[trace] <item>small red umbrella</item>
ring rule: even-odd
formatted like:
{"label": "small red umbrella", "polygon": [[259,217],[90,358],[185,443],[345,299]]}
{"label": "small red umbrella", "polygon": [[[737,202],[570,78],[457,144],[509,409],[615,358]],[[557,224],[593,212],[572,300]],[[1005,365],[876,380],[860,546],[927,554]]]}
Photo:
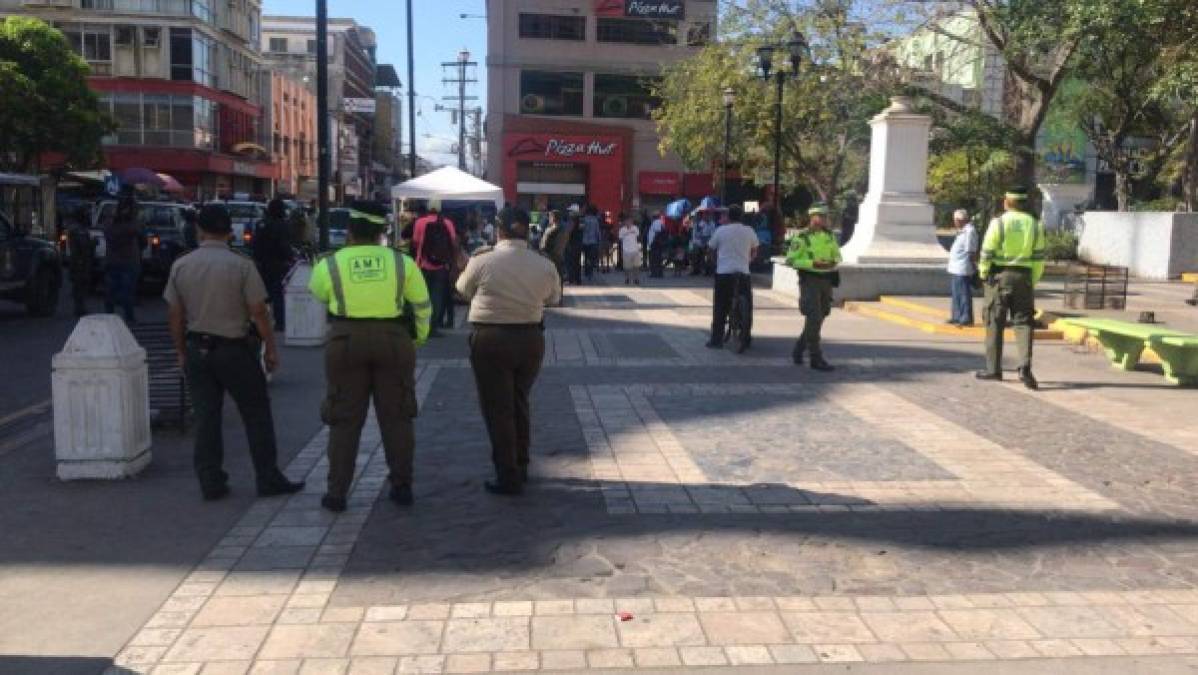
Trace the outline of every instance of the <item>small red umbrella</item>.
{"label": "small red umbrella", "polygon": [[184,192],[184,188],[179,181],[168,174],[162,173],[158,173],[157,176],[160,179],[159,188],[166,192],[177,193]]}

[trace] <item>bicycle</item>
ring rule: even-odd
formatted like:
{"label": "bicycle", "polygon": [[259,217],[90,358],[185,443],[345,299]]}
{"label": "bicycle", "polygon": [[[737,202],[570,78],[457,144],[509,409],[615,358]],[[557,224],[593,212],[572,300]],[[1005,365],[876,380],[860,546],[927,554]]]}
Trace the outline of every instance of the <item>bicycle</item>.
{"label": "bicycle", "polygon": [[[751,307],[749,299],[742,293],[742,284],[751,282],[748,275],[736,274],[732,300],[730,307],[724,338],[724,345],[731,345],[734,352],[738,354],[744,353],[748,347],[751,339],[749,332],[749,327]],[[748,289],[751,293],[751,284]]]}

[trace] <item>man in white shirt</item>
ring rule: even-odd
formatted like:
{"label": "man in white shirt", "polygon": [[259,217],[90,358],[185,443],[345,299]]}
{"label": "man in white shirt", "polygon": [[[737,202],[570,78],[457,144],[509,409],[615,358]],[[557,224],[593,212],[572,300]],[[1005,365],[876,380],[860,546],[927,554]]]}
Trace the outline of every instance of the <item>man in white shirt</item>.
{"label": "man in white shirt", "polygon": [[640,232],[638,227],[634,224],[631,216],[624,216],[622,225],[618,233],[622,254],[622,260],[626,285],[640,285],[641,252],[640,247]]}
{"label": "man in white shirt", "polygon": [[[712,332],[707,347],[717,349],[722,347],[727,318],[735,293],[739,292],[748,302],[749,315],[745,331],[747,336],[751,334],[752,299],[750,266],[760,242],[753,229],[743,224],[743,210],[738,204],[728,208],[729,222],[715,230],[707,245],[717,256],[714,290]],[[745,345],[752,341],[748,338]]]}

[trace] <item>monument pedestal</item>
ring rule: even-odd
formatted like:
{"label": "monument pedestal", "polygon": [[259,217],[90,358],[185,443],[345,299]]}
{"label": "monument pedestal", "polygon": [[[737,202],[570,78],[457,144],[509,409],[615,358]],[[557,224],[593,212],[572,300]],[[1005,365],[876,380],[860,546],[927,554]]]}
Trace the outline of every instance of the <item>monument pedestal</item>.
{"label": "monument pedestal", "polygon": [[947,253],[936,238],[933,207],[926,194],[930,117],[914,113],[907,98],[895,97],[889,107],[872,120],[869,190],[860,206],[860,218],[852,238],[842,249],[841,284],[836,293],[837,300],[875,300],[881,295],[944,295],[950,290],[946,271]]}

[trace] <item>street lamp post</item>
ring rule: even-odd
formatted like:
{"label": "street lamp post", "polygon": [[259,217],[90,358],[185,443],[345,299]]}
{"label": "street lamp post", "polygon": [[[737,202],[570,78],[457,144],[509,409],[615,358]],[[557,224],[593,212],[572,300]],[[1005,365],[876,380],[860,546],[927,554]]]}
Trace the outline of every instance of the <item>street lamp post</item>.
{"label": "street lamp post", "polygon": [[728,199],[728,182],[729,160],[732,131],[732,119],[733,107],[735,100],[735,92],[730,86],[723,91],[723,101],[725,109],[725,133],[723,159],[721,187],[721,204],[727,207]]}
{"label": "street lamp post", "polygon": [[[802,34],[796,31],[785,44],[770,44],[757,48],[758,77],[768,82],[772,75],[776,85],[775,104],[773,188],[773,196],[777,209],[781,214],[780,177],[784,85],[787,80],[797,78],[804,53],[808,50],[808,45]],[[774,54],[783,50],[788,58],[789,68],[784,68],[782,63],[774,69]]]}
{"label": "street lamp post", "polygon": [[317,216],[318,238],[318,249],[323,252],[329,248],[329,207],[328,190],[331,177],[331,132],[329,118],[328,36],[328,23],[327,0],[316,0],[316,48],[317,91],[318,161],[318,209]]}

